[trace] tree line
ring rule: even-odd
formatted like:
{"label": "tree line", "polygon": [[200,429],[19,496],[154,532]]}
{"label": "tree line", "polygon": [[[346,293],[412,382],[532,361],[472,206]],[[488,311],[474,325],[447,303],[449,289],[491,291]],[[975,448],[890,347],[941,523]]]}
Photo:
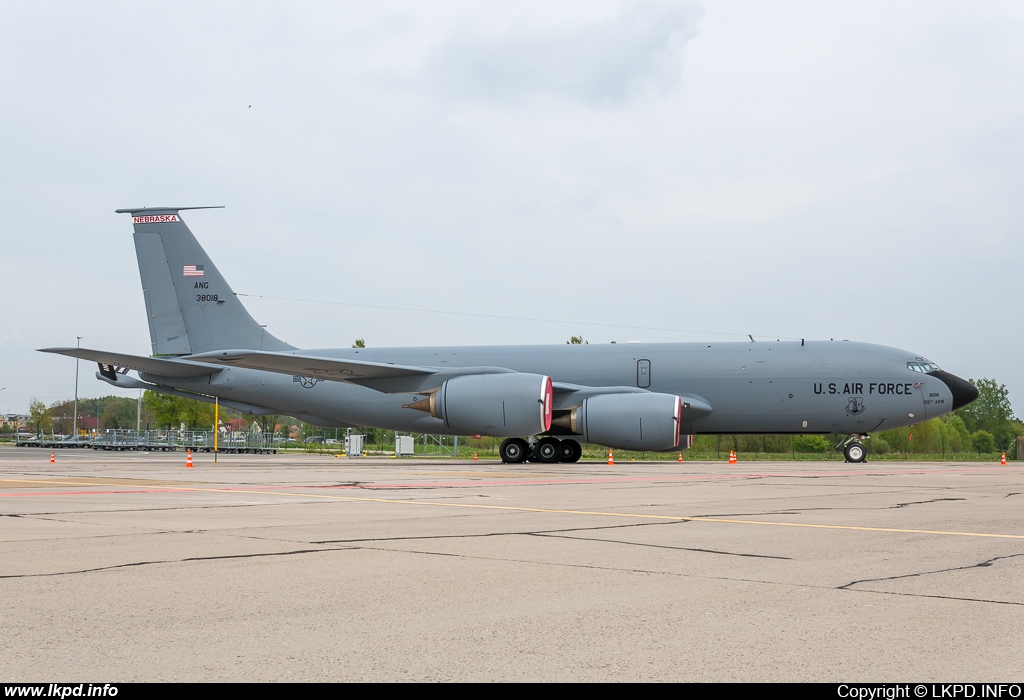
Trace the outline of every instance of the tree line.
{"label": "tree line", "polygon": [[[86,426],[97,427],[101,430],[115,429],[172,430],[182,429],[194,431],[213,430],[215,407],[212,403],[146,390],[140,400],[113,395],[95,398],[79,398],[77,411],[79,432],[84,432]],[[53,434],[68,435],[74,434],[74,400],[60,400],[48,405],[34,398],[30,403],[28,427],[37,435]],[[295,421],[288,417],[275,415],[252,416],[221,406],[218,411],[222,425],[238,419],[244,430],[258,425],[259,430],[279,432],[287,439]],[[14,428],[6,426],[0,427],[0,433],[12,433]]]}

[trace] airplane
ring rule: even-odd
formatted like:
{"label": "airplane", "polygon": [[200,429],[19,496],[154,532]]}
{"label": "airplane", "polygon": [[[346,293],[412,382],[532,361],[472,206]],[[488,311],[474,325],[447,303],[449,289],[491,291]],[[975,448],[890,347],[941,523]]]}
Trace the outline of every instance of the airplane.
{"label": "airplane", "polygon": [[221,404],[251,415],[284,414],[321,427],[370,427],[429,434],[461,435],[474,434],[503,438],[499,452],[503,462],[575,463],[582,456],[581,442],[619,449],[668,452],[688,448],[697,434],[816,434],[838,436],[847,462],[863,462],[868,457],[864,439],[873,431],[911,425],[959,409],[979,396],[976,387],[915,353],[884,346],[844,341],[714,342],[299,349],[275,337],[253,319],[183,220],[181,211],[216,207],[142,207],[115,210],[131,216],[152,345],[152,357],[73,347],[41,349],[98,363],[97,378],[119,388],[139,388]]}

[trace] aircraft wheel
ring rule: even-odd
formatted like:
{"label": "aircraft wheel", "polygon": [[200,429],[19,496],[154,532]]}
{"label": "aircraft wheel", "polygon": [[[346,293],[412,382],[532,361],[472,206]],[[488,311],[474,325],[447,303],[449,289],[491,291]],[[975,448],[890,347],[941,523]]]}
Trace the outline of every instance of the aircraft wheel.
{"label": "aircraft wheel", "polygon": [[526,460],[528,449],[528,445],[526,441],[520,438],[508,438],[502,442],[499,448],[499,454],[503,463],[510,463],[515,464],[522,463]]}
{"label": "aircraft wheel", "polygon": [[560,461],[562,457],[562,448],[561,441],[553,437],[547,437],[540,440],[535,447],[533,457],[538,461],[542,463],[556,463]]}
{"label": "aircraft wheel", "polygon": [[566,463],[573,463],[578,462],[582,455],[582,447],[576,440],[568,439],[561,441],[562,452],[560,461]]}
{"label": "aircraft wheel", "polygon": [[848,444],[844,449],[844,456],[847,462],[854,463],[859,463],[866,462],[866,457],[867,451],[863,444],[855,441]]}

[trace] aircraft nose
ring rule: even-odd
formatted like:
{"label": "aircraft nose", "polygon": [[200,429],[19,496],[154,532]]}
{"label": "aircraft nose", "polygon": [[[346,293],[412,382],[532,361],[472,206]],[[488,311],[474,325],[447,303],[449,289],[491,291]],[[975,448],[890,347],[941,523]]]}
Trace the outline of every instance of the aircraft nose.
{"label": "aircraft nose", "polygon": [[938,370],[927,373],[937,378],[947,385],[952,395],[953,406],[952,410],[956,410],[961,407],[966,405],[977,399],[979,394],[977,388],[970,383],[950,373],[941,370]]}

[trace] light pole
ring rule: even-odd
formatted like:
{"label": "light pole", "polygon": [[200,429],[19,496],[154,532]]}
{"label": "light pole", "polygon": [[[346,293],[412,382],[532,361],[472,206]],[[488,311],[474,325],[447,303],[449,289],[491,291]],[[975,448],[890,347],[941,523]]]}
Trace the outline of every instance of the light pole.
{"label": "light pole", "polygon": [[[76,357],[76,367],[75,390],[73,426],[73,438],[76,443],[78,439],[77,424],[77,414],[78,392],[79,364],[79,358]],[[77,340],[76,348],[80,348],[80,342],[83,337],[81,336],[76,336]]]}

